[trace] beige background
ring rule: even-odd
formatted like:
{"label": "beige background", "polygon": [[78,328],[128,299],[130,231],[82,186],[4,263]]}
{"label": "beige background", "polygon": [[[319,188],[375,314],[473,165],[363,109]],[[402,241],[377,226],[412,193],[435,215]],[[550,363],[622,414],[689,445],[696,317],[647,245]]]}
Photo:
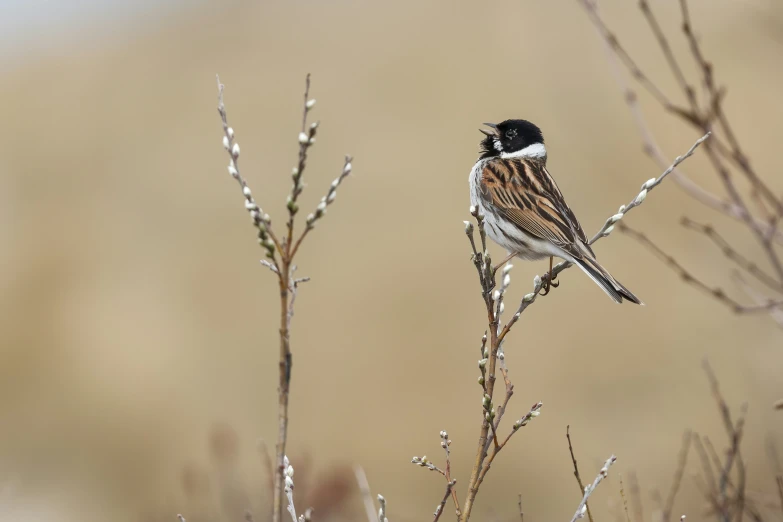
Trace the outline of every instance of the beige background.
{"label": "beige background", "polygon": [[[277,302],[274,278],[264,270],[240,193],[226,172],[216,105],[215,72],[226,84],[226,107],[242,148],[242,169],[266,210],[281,224],[296,146],[304,74],[311,71],[320,132],[305,179],[304,208],[314,206],[339,171],[344,153],[355,155],[355,173],[300,254],[301,274],[313,277],[298,298],[293,337],[294,366],[290,447],[295,466],[311,453],[313,470],[362,463],[374,490],[388,497],[391,521],[427,520],[443,492],[443,480],[408,463],[412,454],[441,458],[437,431],[447,429],[452,437],[455,472],[464,495],[479,425],[478,342],[486,324],[461,222],[468,217],[467,175],[476,156],[480,123],[521,116],[539,123],[547,136],[551,169],[586,230],[593,231],[659,169],[641,153],[640,141],[609,70],[601,43],[577,2],[500,1],[494,2],[214,2],[47,32],[0,69],[0,388],[0,505],[3,520],[172,520],[177,511],[202,521],[218,501],[194,486],[209,469],[212,495],[218,475],[238,481],[262,521],[264,468],[254,449],[256,439],[275,440]],[[764,447],[766,439],[781,441],[783,416],[770,405],[783,394],[781,331],[768,317],[737,317],[689,287],[629,238],[616,234],[596,247],[601,261],[649,306],[616,306],[580,272],[564,273],[561,287],[527,311],[505,348],[516,388],[512,415],[521,416],[536,399],[544,402],[543,413],[498,457],[480,495],[476,512],[482,520],[514,520],[517,492],[523,493],[527,521],[568,520],[579,499],[563,434],[570,423],[584,476],[592,476],[612,451],[621,458],[594,500],[595,512],[608,521],[608,500],[619,501],[617,476],[638,473],[647,519],[652,511],[651,488],[667,491],[683,428],[704,432],[723,448],[726,439],[699,363],[708,356],[736,413],[742,400],[750,403],[745,445],[750,489],[773,494],[774,484]],[[772,1],[700,0],[691,7],[704,44],[729,92],[726,108],[758,170],[782,191],[778,145],[783,139],[780,65],[783,9]],[[714,284],[728,280],[729,264],[705,240],[677,226],[682,215],[718,224],[748,256],[762,258],[740,227],[695,204],[668,182],[627,218]],[[642,64],[671,93],[676,88],[634,3],[605,1],[604,14]],[[643,106],[668,155],[683,153],[698,136],[667,117],[645,96]],[[684,52],[675,2],[652,2],[679,52]],[[700,520],[703,504],[688,476],[675,510]],[[516,263],[511,298],[519,299],[544,264]],[[693,157],[686,169],[695,179],[718,189],[703,157]],[[234,491],[223,520],[238,520],[243,491]],[[363,518],[356,495],[346,500],[345,518]],[[191,489],[202,501],[187,499],[181,480],[186,467]],[[221,432],[208,450],[214,423],[231,426]],[[230,472],[233,442],[238,443],[237,469]]]}

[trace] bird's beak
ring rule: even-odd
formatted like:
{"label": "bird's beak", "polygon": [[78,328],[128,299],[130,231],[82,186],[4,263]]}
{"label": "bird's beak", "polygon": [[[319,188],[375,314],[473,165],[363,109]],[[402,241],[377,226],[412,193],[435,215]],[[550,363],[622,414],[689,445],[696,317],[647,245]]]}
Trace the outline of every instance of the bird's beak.
{"label": "bird's beak", "polygon": [[496,124],[488,123],[483,123],[483,126],[484,125],[491,128],[492,132],[488,131],[484,129],[479,129],[480,131],[481,132],[487,136],[491,137],[495,137],[497,134],[497,126]]}

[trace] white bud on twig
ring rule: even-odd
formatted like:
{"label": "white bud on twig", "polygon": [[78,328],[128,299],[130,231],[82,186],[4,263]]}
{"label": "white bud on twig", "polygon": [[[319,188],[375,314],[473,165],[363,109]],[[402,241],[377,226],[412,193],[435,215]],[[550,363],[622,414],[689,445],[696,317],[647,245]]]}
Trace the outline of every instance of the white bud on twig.
{"label": "white bud on twig", "polygon": [[638,205],[642,203],[646,197],[647,193],[647,189],[643,189],[637,196],[634,201],[634,203]]}
{"label": "white bud on twig", "polygon": [[223,143],[223,147],[227,150],[229,150],[230,146],[230,142],[228,137],[227,136],[223,136],[222,143]]}
{"label": "white bud on twig", "polygon": [[230,165],[226,168],[228,168],[228,171],[231,176],[234,177],[238,176],[238,172],[234,165]]}
{"label": "white bud on twig", "polygon": [[649,190],[655,183],[656,182],[656,178],[651,178],[643,184],[641,188],[644,190]]}
{"label": "white bud on twig", "polygon": [[231,153],[232,155],[235,159],[239,157],[240,153],[240,148],[238,144],[239,143],[234,143],[233,148],[232,146]]}
{"label": "white bud on twig", "polygon": [[611,223],[615,223],[619,221],[623,218],[623,214],[621,213],[617,213],[610,218]]}
{"label": "white bud on twig", "polygon": [[298,138],[299,143],[304,144],[308,142],[309,141],[309,137],[304,132],[300,132]]}
{"label": "white bud on twig", "polygon": [[251,195],[251,189],[247,186],[246,185],[243,189],[243,193],[246,197],[250,197]]}
{"label": "white bud on twig", "polygon": [[306,108],[309,110],[313,108],[316,103],[316,101],[315,99],[311,99],[306,102]]}

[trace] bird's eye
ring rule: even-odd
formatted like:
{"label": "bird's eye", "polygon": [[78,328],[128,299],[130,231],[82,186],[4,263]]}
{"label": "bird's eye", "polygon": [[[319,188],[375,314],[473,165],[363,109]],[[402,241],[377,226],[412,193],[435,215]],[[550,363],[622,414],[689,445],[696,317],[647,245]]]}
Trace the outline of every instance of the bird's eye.
{"label": "bird's eye", "polygon": [[511,139],[515,138],[517,135],[517,131],[514,129],[508,129],[505,134],[506,138]]}

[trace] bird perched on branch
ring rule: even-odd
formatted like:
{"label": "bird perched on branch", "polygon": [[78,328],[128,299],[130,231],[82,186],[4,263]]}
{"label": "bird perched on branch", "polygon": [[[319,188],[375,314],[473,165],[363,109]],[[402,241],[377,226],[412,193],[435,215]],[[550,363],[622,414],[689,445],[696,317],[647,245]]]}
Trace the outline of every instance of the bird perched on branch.
{"label": "bird perched on branch", "polygon": [[530,260],[550,258],[550,270],[546,279],[544,295],[549,292],[551,286],[557,286],[552,277],[553,257],[558,257],[577,265],[618,304],[626,300],[638,304],[643,304],[638,298],[609,274],[598,262],[581,226],[546,167],[547,154],[541,129],[527,120],[507,120],[498,124],[485,124],[490,130],[480,130],[486,135],[481,142],[481,154],[469,176],[471,204],[478,207],[485,220],[486,234],[509,253],[504,263],[515,256]]}

